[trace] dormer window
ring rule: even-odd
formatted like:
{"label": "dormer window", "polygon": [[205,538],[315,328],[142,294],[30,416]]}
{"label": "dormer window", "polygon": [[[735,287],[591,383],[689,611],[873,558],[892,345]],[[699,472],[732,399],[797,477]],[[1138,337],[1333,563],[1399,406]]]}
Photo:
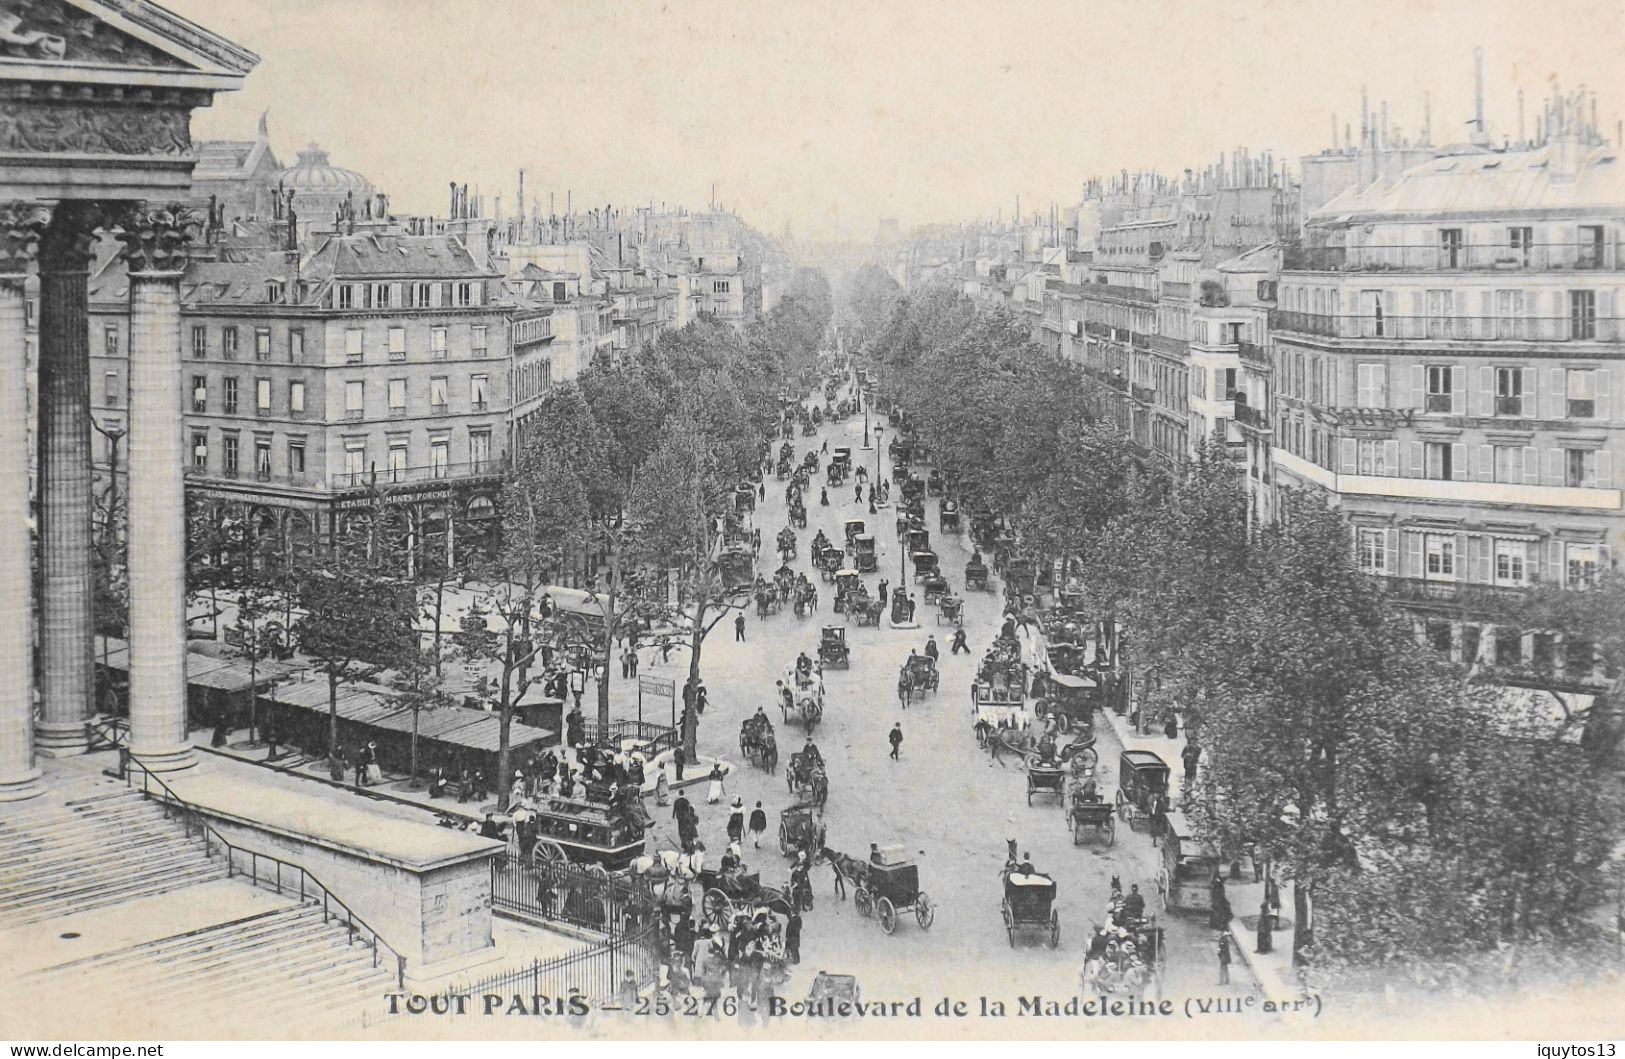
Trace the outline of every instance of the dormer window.
{"label": "dormer window", "polygon": [[281,280],[268,280],[266,287],[266,301],[270,304],[282,304],[285,300],[285,283]]}

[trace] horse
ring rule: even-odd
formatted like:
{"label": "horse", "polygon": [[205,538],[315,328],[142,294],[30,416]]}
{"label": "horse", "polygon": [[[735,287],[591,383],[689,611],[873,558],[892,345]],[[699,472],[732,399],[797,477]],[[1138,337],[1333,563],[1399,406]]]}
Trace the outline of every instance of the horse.
{"label": "horse", "polygon": [[703,846],[699,846],[691,853],[668,849],[634,858],[629,864],[624,874],[636,878],[644,878],[650,881],[673,880],[687,881],[697,879],[704,866],[705,852]]}

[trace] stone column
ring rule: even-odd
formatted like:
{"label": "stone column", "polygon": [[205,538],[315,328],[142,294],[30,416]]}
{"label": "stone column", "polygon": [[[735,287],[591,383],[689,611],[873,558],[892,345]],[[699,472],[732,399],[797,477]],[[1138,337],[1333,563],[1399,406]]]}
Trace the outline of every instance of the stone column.
{"label": "stone column", "polygon": [[36,733],[39,751],[55,756],[83,753],[88,745],[87,720],[95,710],[92,640],[91,483],[87,278],[98,212],[92,203],[62,202],[40,239],[39,264],[40,298],[38,391],[39,523],[42,582],[40,641],[42,716]]}
{"label": "stone column", "polygon": [[39,237],[49,219],[49,210],[31,203],[0,203],[0,802],[26,799],[43,792],[34,749],[32,540],[29,528],[29,472],[26,347],[25,342],[26,299],[23,285],[28,266],[37,254]]}
{"label": "stone column", "polygon": [[171,209],[139,208],[125,211],[117,218],[130,280],[130,332],[129,523],[128,562],[130,602],[130,752],[151,770],[168,772],[196,765],[195,754],[187,740],[184,446],[179,283],[186,263],[186,246],[199,222],[177,206]]}

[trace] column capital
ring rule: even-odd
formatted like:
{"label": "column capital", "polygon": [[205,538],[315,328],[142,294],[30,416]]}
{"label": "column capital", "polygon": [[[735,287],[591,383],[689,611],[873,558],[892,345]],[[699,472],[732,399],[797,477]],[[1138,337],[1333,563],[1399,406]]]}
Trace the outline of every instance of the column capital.
{"label": "column capital", "polygon": [[131,275],[158,273],[181,273],[189,261],[188,247],[202,229],[202,218],[198,212],[183,205],[155,206],[143,203],[128,206],[118,211],[111,219],[118,228],[117,237],[123,244],[123,254]]}
{"label": "column capital", "polygon": [[24,201],[0,201],[0,281],[25,274],[38,255],[40,240],[51,218],[51,209],[43,203]]}
{"label": "column capital", "polygon": [[105,212],[98,202],[65,200],[57,203],[51,212],[50,220],[40,237],[38,259],[41,272],[87,272],[93,257],[97,230],[102,226]]}

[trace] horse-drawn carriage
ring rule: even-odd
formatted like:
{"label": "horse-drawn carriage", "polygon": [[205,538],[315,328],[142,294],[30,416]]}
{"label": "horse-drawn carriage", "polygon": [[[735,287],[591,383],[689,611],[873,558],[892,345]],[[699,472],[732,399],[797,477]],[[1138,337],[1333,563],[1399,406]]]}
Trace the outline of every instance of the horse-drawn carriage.
{"label": "horse-drawn carriage", "polygon": [[815,558],[815,563],[823,580],[830,583],[834,583],[836,573],[845,567],[845,554],[844,550],[832,544],[825,544],[817,554]]}
{"label": "horse-drawn carriage", "polygon": [[1060,933],[1058,912],[1054,907],[1057,885],[1051,876],[1040,873],[1027,874],[1008,870],[1003,877],[1003,897],[1001,903],[1001,913],[1011,947],[1015,948],[1017,931],[1037,931],[1048,935],[1050,949],[1058,948]]}
{"label": "horse-drawn carriage", "polygon": [[1085,841],[1086,833],[1091,830],[1109,846],[1115,841],[1116,819],[1113,805],[1103,799],[1096,793],[1091,796],[1085,793],[1085,785],[1074,783],[1069,791],[1066,821],[1071,831],[1074,846],[1080,845]]}
{"label": "horse-drawn carriage", "polygon": [[879,627],[885,607],[878,599],[870,596],[866,587],[860,583],[856,592],[848,599],[848,613],[855,624],[861,627]]}
{"label": "horse-drawn carriage", "polygon": [[718,570],[728,591],[735,591],[751,585],[755,575],[755,565],[754,556],[750,550],[741,546],[734,546],[726,549],[718,559]]}
{"label": "horse-drawn carriage", "polygon": [[846,641],[846,630],[844,626],[825,626],[821,631],[818,653],[819,662],[825,668],[850,669],[850,649]]}
{"label": "horse-drawn carriage", "polygon": [[966,564],[964,576],[967,591],[975,590],[980,591],[989,590],[989,571],[985,562],[974,559]]}
{"label": "horse-drawn carriage", "polygon": [[899,673],[899,697],[905,705],[918,695],[937,692],[940,682],[940,674],[935,660],[927,655],[910,654],[904,661]]}
{"label": "horse-drawn carriage", "polygon": [[1054,672],[1036,674],[1033,683],[1033,694],[1041,703],[1036,712],[1040,718],[1055,717],[1058,729],[1063,732],[1072,728],[1091,727],[1099,690],[1099,684],[1091,677]]}
{"label": "horse-drawn carriage", "polygon": [[1163,822],[1162,853],[1163,862],[1157,877],[1157,887],[1163,906],[1173,910],[1206,913],[1211,912],[1213,901],[1212,881],[1219,872],[1222,864],[1219,852],[1211,846],[1195,838],[1189,822],[1182,812],[1173,811],[1164,815]]}
{"label": "horse-drawn carriage", "polygon": [[[963,625],[963,599],[953,596],[951,592],[944,590],[937,600],[939,608],[937,622],[940,625],[948,624]],[[930,595],[928,586],[927,598],[929,602]]]}
{"label": "horse-drawn carriage", "polygon": [[760,714],[748,718],[741,724],[740,747],[742,756],[756,766],[771,773],[777,769],[778,753],[774,731],[770,721],[765,715]]}
{"label": "horse-drawn carriage", "polygon": [[805,529],[808,524],[808,518],[806,508],[799,495],[788,509],[788,520],[794,528]]}
{"label": "horse-drawn carriage", "polygon": [[850,600],[856,596],[867,596],[867,589],[862,580],[859,571],[849,568],[844,568],[836,571],[833,578],[835,585],[835,593],[834,611],[847,614]]}
{"label": "horse-drawn carriage", "polygon": [[803,456],[802,465],[808,472],[809,476],[817,473],[819,467],[820,459],[819,451],[816,449],[811,449]]}
{"label": "horse-drawn carriage", "polygon": [[1033,561],[1025,557],[1018,557],[1010,560],[1004,568],[1003,575],[1007,594],[1018,597],[1032,594],[1035,590],[1036,580]]}
{"label": "horse-drawn carriage", "polygon": [[957,503],[950,499],[944,499],[941,503],[939,511],[939,530],[945,533],[959,533],[961,529],[961,517]]}
{"label": "horse-drawn carriage", "polygon": [[797,573],[796,581],[791,590],[791,595],[795,617],[799,619],[806,617],[817,609],[817,588],[807,580],[804,574]]}
{"label": "horse-drawn carriage", "polygon": [[930,552],[930,533],[918,520],[910,519],[904,534],[906,538],[906,547],[909,553]]}
{"label": "horse-drawn carriage", "polygon": [[789,895],[780,889],[761,885],[759,872],[728,872],[712,869],[701,869],[695,880],[702,890],[701,908],[706,922],[713,930],[726,928],[733,923],[735,916],[742,912],[749,914],[758,908],[765,908],[779,915],[788,915],[793,910]]}
{"label": "horse-drawn carriage", "polygon": [[927,604],[940,604],[949,591],[949,584],[939,569],[927,572],[922,581],[922,589],[924,600]]}
{"label": "horse-drawn carriage", "polygon": [[791,753],[786,771],[787,789],[799,800],[821,808],[828,802],[828,777],[821,758],[816,751],[803,750]]}
{"label": "horse-drawn carriage", "polygon": [[932,577],[940,576],[940,565],[939,558],[933,550],[913,551],[911,556],[913,567],[913,578],[915,582],[923,582]]}
{"label": "horse-drawn carriage", "polygon": [[755,488],[746,484],[742,484],[736,487],[734,494],[734,505],[736,513],[743,515],[754,510],[757,499],[757,493]]}
{"label": "horse-drawn carriage", "polygon": [[877,568],[877,548],[875,538],[871,535],[866,533],[857,535],[853,540],[854,550],[854,564],[860,572],[874,572]]}
{"label": "horse-drawn carriage", "polygon": [[821,819],[821,812],[818,805],[812,804],[796,803],[780,811],[780,818],[778,834],[781,853],[788,855],[799,849],[810,849],[815,853],[825,845],[826,829]]}
{"label": "horse-drawn carriage", "polygon": [[1129,824],[1132,829],[1154,826],[1155,815],[1169,791],[1170,768],[1155,752],[1140,750],[1124,750],[1120,756],[1116,805],[1119,816]]}
{"label": "horse-drawn carriage", "polygon": [[759,577],[752,590],[752,596],[756,605],[756,613],[759,620],[778,613],[781,609],[782,603],[778,586]]}
{"label": "horse-drawn carriage", "polygon": [[[854,892],[854,904],[859,914],[866,917],[873,913],[883,931],[889,935],[895,931],[900,913],[912,911],[921,929],[929,929],[934,921],[935,906],[926,892],[919,888],[918,866],[911,860],[904,860],[892,855],[875,854],[861,869]],[[883,856],[887,863],[879,863],[875,856]]]}
{"label": "horse-drawn carriage", "polygon": [[939,469],[932,469],[929,473],[926,480],[927,493],[932,496],[942,496],[945,487],[943,475]]}
{"label": "horse-drawn carriage", "polygon": [[1044,794],[1050,796],[1058,803],[1064,803],[1066,770],[1058,761],[1035,758],[1027,761],[1026,792],[1028,806],[1032,805],[1035,794]]}
{"label": "horse-drawn carriage", "polygon": [[843,530],[845,545],[848,552],[853,551],[855,538],[867,532],[863,518],[847,518],[843,525]]}
{"label": "horse-drawn carriage", "polygon": [[790,478],[792,470],[790,459],[781,456],[776,465],[775,472],[776,479],[782,481]]}
{"label": "horse-drawn carriage", "polygon": [[792,717],[805,728],[809,736],[822,718],[825,702],[825,692],[821,674],[817,672],[800,670],[793,666],[787,667],[784,686],[790,693],[789,697],[781,699],[784,723],[789,723]]}

